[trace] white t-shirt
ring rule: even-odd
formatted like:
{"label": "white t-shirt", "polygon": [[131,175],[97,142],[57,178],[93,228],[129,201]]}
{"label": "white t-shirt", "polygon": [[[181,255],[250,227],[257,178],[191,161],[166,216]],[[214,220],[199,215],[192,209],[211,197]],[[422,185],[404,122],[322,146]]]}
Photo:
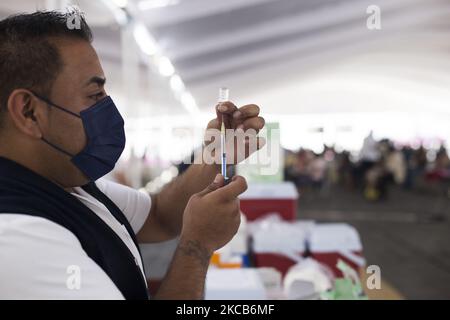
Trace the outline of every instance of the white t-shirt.
{"label": "white t-shirt", "polygon": [[[9,214],[0,214],[0,299],[124,299],[122,294],[108,276],[86,253],[81,246],[80,242],[72,232],[58,224],[44,218],[14,213]],[[151,205],[151,197],[147,194],[101,178],[96,183],[99,189],[109,197],[122,211],[130,223],[135,233],[140,230],[148,216]],[[94,212],[122,239],[134,256],[143,273],[142,261],[135,245],[125,227],[119,223],[103,204],[80,188],[74,188],[73,195]]]}

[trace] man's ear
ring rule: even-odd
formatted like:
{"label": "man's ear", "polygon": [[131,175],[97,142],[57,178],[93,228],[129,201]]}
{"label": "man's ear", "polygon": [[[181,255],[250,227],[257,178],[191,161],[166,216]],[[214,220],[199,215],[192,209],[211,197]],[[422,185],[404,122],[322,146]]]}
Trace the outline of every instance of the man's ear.
{"label": "man's ear", "polygon": [[39,108],[38,105],[40,102],[30,91],[23,89],[14,89],[11,93],[8,99],[7,106],[12,122],[18,130],[25,134],[39,139],[43,136],[36,119],[40,119],[42,124],[43,115],[42,112],[46,108]]}

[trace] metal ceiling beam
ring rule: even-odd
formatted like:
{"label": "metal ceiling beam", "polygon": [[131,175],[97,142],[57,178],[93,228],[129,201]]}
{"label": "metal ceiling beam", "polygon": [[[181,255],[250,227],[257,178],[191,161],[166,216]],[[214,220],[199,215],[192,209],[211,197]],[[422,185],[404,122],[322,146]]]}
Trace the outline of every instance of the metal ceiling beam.
{"label": "metal ceiling beam", "polygon": [[[217,52],[223,49],[227,49],[239,46],[245,44],[252,43],[281,36],[298,33],[323,27],[337,25],[360,18],[363,26],[367,16],[365,10],[367,6],[359,0],[354,0],[325,7],[312,11],[303,12],[299,14],[280,18],[275,20],[261,21],[261,23],[255,24],[236,33],[232,32],[224,32],[220,34],[209,33],[206,37],[198,37],[192,43],[192,39],[186,39],[186,43],[178,43],[173,47],[166,48],[168,54],[174,61],[187,59],[210,52]],[[383,13],[404,7],[406,3],[410,4],[419,1],[404,0],[390,1],[380,0],[379,4],[383,9]]]}
{"label": "metal ceiling beam", "polygon": [[189,0],[187,1],[182,1],[176,5],[142,11],[140,11],[147,25],[151,27],[157,27],[176,24],[209,16],[260,4],[280,0],[224,0],[220,1],[204,0]]}
{"label": "metal ceiling beam", "polygon": [[290,52],[297,52],[304,51],[308,54],[314,54],[315,51],[324,50],[330,50],[330,43],[339,46],[339,42],[363,41],[371,41],[375,39],[379,40],[388,37],[394,32],[407,30],[415,27],[424,22],[431,21],[440,16],[450,15],[450,5],[444,8],[440,8],[433,7],[426,10],[422,8],[411,9],[402,11],[402,15],[396,15],[389,18],[385,16],[383,19],[383,24],[389,27],[389,34],[384,34],[381,32],[373,32],[369,35],[368,31],[364,28],[355,28],[354,24],[344,29],[331,30],[323,35],[306,37],[300,40],[281,44],[273,47],[268,46],[255,52],[249,51],[223,59],[207,59],[206,55],[203,64],[196,66],[192,66],[186,61],[186,68],[180,67],[185,76],[187,81],[203,81],[203,79],[210,79],[212,75],[217,74],[224,73],[228,70],[246,70],[249,65],[253,65],[258,62],[263,62],[269,59],[276,60],[281,56],[288,54]]}

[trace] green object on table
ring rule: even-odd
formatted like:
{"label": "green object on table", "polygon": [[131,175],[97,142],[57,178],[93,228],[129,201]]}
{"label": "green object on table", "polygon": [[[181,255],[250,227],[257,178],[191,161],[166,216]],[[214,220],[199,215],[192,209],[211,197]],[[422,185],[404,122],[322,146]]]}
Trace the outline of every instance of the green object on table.
{"label": "green object on table", "polygon": [[334,290],[328,291],[321,294],[321,298],[325,300],[366,300],[369,298],[364,295],[358,294],[358,292],[361,292],[361,286],[353,283],[352,279],[341,278],[337,278],[339,279],[335,279]]}
{"label": "green object on table", "polygon": [[321,294],[321,298],[325,300],[368,300],[368,297],[365,295],[358,277],[354,269],[353,269],[347,264],[343,260],[338,260],[337,267],[344,274],[344,278],[339,278],[335,279],[334,288],[333,290],[325,292]]}

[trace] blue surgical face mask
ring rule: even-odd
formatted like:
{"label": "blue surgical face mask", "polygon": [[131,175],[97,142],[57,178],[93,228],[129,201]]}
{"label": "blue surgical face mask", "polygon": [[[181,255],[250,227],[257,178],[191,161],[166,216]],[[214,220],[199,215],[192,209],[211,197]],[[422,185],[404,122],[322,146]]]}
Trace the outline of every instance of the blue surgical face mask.
{"label": "blue surgical face mask", "polygon": [[94,181],[108,173],[113,169],[124,149],[126,140],[124,129],[124,121],[112,99],[108,96],[78,114],[55,104],[48,99],[33,93],[37,97],[49,105],[78,118],[82,120],[83,125],[87,140],[85,148],[75,155],[64,150],[60,147],[52,143],[43,137],[41,139],[46,143],[55,149],[71,157],[72,163],[87,176],[90,181]]}

